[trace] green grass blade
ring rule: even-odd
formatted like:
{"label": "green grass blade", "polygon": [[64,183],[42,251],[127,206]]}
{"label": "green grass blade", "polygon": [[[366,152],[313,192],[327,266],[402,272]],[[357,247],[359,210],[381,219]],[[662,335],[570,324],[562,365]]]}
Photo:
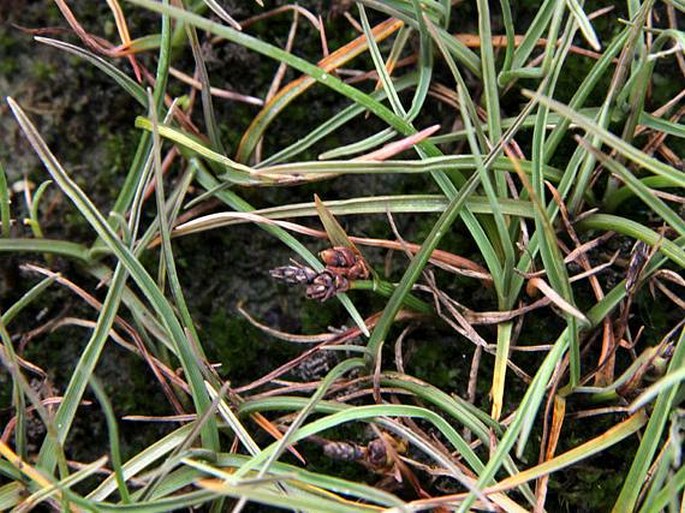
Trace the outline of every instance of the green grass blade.
{"label": "green grass blade", "polygon": [[14,303],[2,314],[1,319],[3,325],[7,327],[16,316],[44,291],[56,280],[57,276],[51,276],[42,280],[28,291],[18,300]]}
{"label": "green grass blade", "polygon": [[505,30],[506,41],[505,56],[501,71],[500,73],[505,73],[510,71],[513,61],[513,57],[515,49],[515,29],[512,17],[511,7],[508,0],[500,0],[500,4],[502,12],[502,20]]}
{"label": "green grass blade", "polygon": [[[345,374],[359,368],[363,367],[364,363],[363,359],[351,358],[342,362],[329,371],[307,403],[298,413],[296,417],[289,426],[281,439],[277,441],[275,446],[259,469],[257,476],[259,478],[264,477],[271,467],[292,442],[295,438],[298,431],[306,419],[336,380]],[[250,464],[246,464],[234,474],[237,477],[244,475],[246,471],[252,468]],[[253,461],[259,460],[259,455],[256,455]]]}
{"label": "green grass blade", "polygon": [[480,175],[474,174],[451,201],[431,230],[418,253],[416,254],[407,268],[395,291],[388,301],[378,322],[372,333],[367,346],[367,360],[368,368],[373,368],[375,359],[379,357],[378,353],[396,316],[404,301],[404,297],[408,294],[424,268],[430,256],[448,229],[456,219],[469,196],[479,184]]}
{"label": "green grass blade", "polygon": [[186,30],[195,62],[195,69],[202,86],[201,91],[201,95],[203,116],[208,135],[214,149],[219,153],[223,154],[225,151],[220,136],[220,131],[216,121],[211,92],[211,86],[205,61],[195,27],[191,25],[186,25]]}
{"label": "green grass blade", "polygon": [[614,426],[601,435],[538,465],[507,478],[493,488],[498,489],[507,489],[552,473],[584,461],[590,457],[607,449],[636,433],[647,421],[647,416],[641,412]]}
{"label": "green grass blade", "polygon": [[[117,257],[122,264],[119,269],[126,268],[160,316],[174,343],[192,389],[198,412],[203,413],[210,403],[203,384],[201,372],[196,365],[193,353],[189,347],[185,334],[171,306],[142,265],[122,242],[90,200],[68,175],[46,145],[35,128],[19,106],[12,99],[8,99],[11,108],[34,149],[54,180],[77,207],[80,212]],[[101,318],[93,335],[93,351],[82,359],[91,371],[109,331],[124,280],[124,272],[115,273],[111,287],[101,314]],[[64,401],[59,408],[64,411],[62,426],[66,427],[71,421],[90,372],[84,375],[74,374],[74,396],[70,402]],[[218,448],[218,441],[215,422],[211,419],[203,429],[203,437],[209,447]],[[52,462],[51,452],[52,448],[44,446],[41,457]]]}
{"label": "green grass blade", "polygon": [[19,503],[25,496],[25,486],[18,480],[17,480],[0,487],[0,510],[8,511]]}
{"label": "green grass blade", "polygon": [[43,232],[40,223],[40,215],[39,213],[40,201],[47,188],[52,182],[51,180],[46,180],[39,185],[34,194],[32,199],[30,211],[29,213],[30,217],[28,221],[34,236],[37,239],[43,238]]}
{"label": "green grass blade", "polygon": [[655,131],[681,138],[685,138],[685,125],[655,116],[647,112],[642,112],[639,119],[639,124]]}
{"label": "green grass blade", "polygon": [[[167,216],[166,203],[164,195],[164,188],[161,153],[161,141],[157,130],[158,126],[155,111],[150,108],[150,115],[152,119],[153,149],[153,165],[155,181],[155,194],[157,210],[157,224],[160,236],[163,261],[169,281],[169,286],[175,301],[175,306],[179,311],[183,324],[184,331],[188,333],[196,348],[188,353],[201,358],[202,362],[197,362],[198,371],[202,371],[201,367],[207,363],[202,348],[202,346],[185,299],[178,275],[171,245],[170,226]],[[218,450],[218,438],[213,442]],[[153,100],[151,93],[149,97],[151,105]]]}
{"label": "green grass blade", "polygon": [[[438,213],[443,212],[448,203],[444,196],[432,195],[399,195],[362,198],[355,198],[347,200],[328,200],[324,203],[333,215],[354,215],[396,213]],[[227,226],[252,222],[268,224],[268,220],[277,220],[319,215],[313,203],[300,203],[249,211],[249,217],[242,212],[220,212],[199,217],[175,227],[172,236],[182,236]],[[533,211],[530,203],[519,200],[506,199],[499,202],[499,208],[503,214],[526,218],[533,218]],[[479,214],[492,214],[492,208],[488,200],[480,196],[471,196],[466,203],[470,211]]]}
{"label": "green grass blade", "polygon": [[397,134],[396,131],[390,128],[387,128],[379,132],[359,141],[356,141],[347,145],[343,145],[322,153],[318,155],[319,160],[326,160],[335,159],[365,152],[375,148],[389,141]]}
{"label": "green grass blade", "polygon": [[[575,307],[572,290],[563,257],[559,248],[555,231],[544,204],[545,190],[544,178],[539,170],[544,158],[544,131],[547,109],[542,106],[538,114],[538,119],[533,136],[533,165],[532,188],[529,192],[534,206],[536,231],[539,235],[539,247],[546,274],[553,289],[560,294],[565,301]],[[570,382],[572,387],[576,386],[580,378],[580,353],[576,320],[571,315],[566,315],[570,338]]]}
{"label": "green grass blade", "polygon": [[122,469],[119,439],[119,431],[115,415],[110,401],[106,394],[102,384],[93,373],[89,381],[90,386],[94,393],[105,415],[110,445],[111,462],[116,480],[118,491],[124,504],[130,503],[130,495],[124,477]]}
{"label": "green grass blade", "polygon": [[[654,455],[662,438],[663,431],[671,411],[674,406],[674,400],[678,391],[677,387],[661,388],[659,394],[643,437],[621,491],[612,511],[616,513],[633,510],[642,486],[646,479]],[[675,345],[675,350],[668,368],[668,374],[675,373],[685,365],[685,329],[681,329],[680,335]]]}
{"label": "green grass blade", "polygon": [[217,402],[217,411],[251,455],[255,455],[260,451],[259,447],[249,432],[237,418],[232,409],[213,387],[209,382],[204,382],[211,399]]}
{"label": "green grass blade", "polygon": [[524,89],[521,94],[535,100],[566,117],[579,126],[633,162],[651,172],[670,180],[674,187],[685,187],[685,173],[676,169],[653,158],[604,129],[599,127],[591,120],[579,114],[558,101]]}
{"label": "green grass blade", "polygon": [[49,38],[41,37],[35,37],[36,41],[59,49],[81,58],[92,64],[111,78],[142,106],[147,108],[147,98],[144,88],[142,87],[109,62],[86,50],[77,46],[61,41]]}
{"label": "green grass blade", "polygon": [[583,10],[581,5],[578,0],[566,0],[566,3],[571,13],[579,27],[581,32],[586,40],[595,51],[601,51],[601,45],[589,19]]}
{"label": "green grass blade", "polygon": [[[306,161],[274,165],[264,168],[257,169],[253,171],[255,177],[259,177],[262,173],[274,176],[283,175],[300,174],[304,176],[311,175],[348,174],[381,174],[385,173],[400,174],[419,174],[447,170],[471,172],[477,170],[479,165],[485,159],[480,155],[465,154],[467,155],[439,156],[427,157],[421,160],[385,160],[381,161],[365,160],[343,161]],[[498,157],[491,160],[491,168],[498,171],[515,171],[511,160],[505,157]],[[186,140],[180,132],[164,127],[160,127],[160,133],[185,145]],[[550,166],[542,166],[542,171],[545,177],[553,180],[562,176],[558,170]],[[523,160],[518,162],[523,171],[530,175],[532,168],[532,162]],[[209,149],[192,146],[193,151],[204,152],[201,156],[211,157]],[[147,123],[141,120],[141,126]],[[248,167],[244,172],[250,172]],[[188,142],[189,148],[192,142]]]}
{"label": "green grass blade", "polygon": [[395,114],[402,117],[406,117],[406,112],[400,101],[398,94],[393,85],[392,79],[389,75],[376,41],[371,31],[371,27],[365,10],[362,3],[358,3],[357,6],[359,11],[361,23],[367,41],[369,54],[370,54],[382,85],[392,109]]}
{"label": "green grass blade", "polygon": [[524,67],[526,60],[529,58],[542,34],[550,22],[557,2],[550,0],[546,0],[539,8],[536,15],[525,34],[523,40],[514,53],[511,69],[516,70]]}
{"label": "green grass blade", "polygon": [[313,513],[353,513],[376,512],[378,508],[361,504],[351,505],[342,499],[336,500],[332,498],[330,494],[323,496],[317,493],[309,493],[305,492],[295,495],[291,493],[285,496],[277,492],[274,487],[234,485],[226,481],[212,480],[199,480],[196,485],[215,493],[237,498],[250,500],[262,505],[280,509],[284,508],[294,511],[299,511]]}
{"label": "green grass blade", "polygon": [[433,58],[433,48],[430,34],[427,28],[426,21],[423,16],[423,11],[419,0],[412,0],[415,15],[418,25],[420,38],[419,59],[418,63],[419,73],[418,81],[410,109],[407,113],[407,120],[412,121],[421,113],[431,85],[434,65]]}
{"label": "green grass blade", "polygon": [[675,243],[665,238],[658,233],[637,222],[618,216],[607,214],[592,214],[578,223],[577,228],[583,231],[590,230],[615,231],[642,241],[653,247],[657,247],[662,254],[670,259],[682,268],[685,268],[685,251]]}
{"label": "green grass blade", "polygon": [[4,167],[0,161],[0,223],[2,227],[2,238],[10,238],[10,229],[11,217],[10,206],[9,189],[7,185],[7,180]]}
{"label": "green grass blade", "polygon": [[657,382],[652,384],[639,395],[631,404],[629,408],[630,411],[635,411],[645,406],[671,387],[678,386],[683,381],[685,381],[685,367],[683,367],[667,374]]}
{"label": "green grass blade", "polygon": [[[489,7],[489,2],[486,0],[477,0],[478,12],[478,32],[480,39],[482,78],[484,86],[485,105],[487,112],[487,122],[489,134],[492,140],[496,141],[500,139],[502,133],[502,129],[500,124],[501,116],[499,101],[499,94],[496,75],[494,50],[493,49],[492,40],[491,19]],[[497,189],[499,196],[506,196],[506,191],[505,184],[503,178],[498,181]],[[472,118],[474,122],[477,122],[477,118]]]}
{"label": "green grass blade", "polygon": [[59,255],[75,259],[83,263],[87,263],[91,260],[88,248],[81,244],[67,241],[48,239],[4,239],[0,240],[0,253],[4,252],[15,253],[37,253]]}
{"label": "green grass blade", "polygon": [[685,222],[680,214],[675,212],[662,200],[658,197],[640,180],[631,172],[618,162],[580,140],[579,142],[584,144],[588,150],[592,152],[599,161],[612,172],[619,176],[629,189],[647,205],[650,210],[656,213],[672,228],[681,236],[685,236]]}
{"label": "green grass blade", "polygon": [[[648,508],[644,508],[640,510],[640,513],[659,513],[665,511],[667,507],[677,508],[678,507],[673,505],[675,500],[685,487],[685,466],[681,466],[679,470],[669,480],[664,487],[655,497],[653,501]],[[677,509],[673,509],[673,511],[677,511]]]}
{"label": "green grass blade", "polygon": [[[226,180],[240,184],[258,183],[261,181],[253,178],[252,169],[248,166],[238,163],[223,155],[209,148],[194,138],[184,133],[180,130],[172,127],[160,124],[156,127],[159,135],[185,147],[212,162],[215,162],[225,167],[226,173],[222,176]],[[138,117],[136,120],[136,127],[144,129],[152,132],[153,128],[153,124],[149,119]],[[264,181],[270,182],[269,178],[265,178]]]}
{"label": "green grass blade", "polygon": [[[125,480],[129,480],[135,477],[141,472],[157,461],[173,451],[185,441],[194,428],[194,424],[186,424],[165,436],[148,446],[139,453],[127,461],[122,467],[123,474]],[[117,489],[116,477],[112,475],[107,478],[86,497],[89,501],[101,502],[105,499]]]}
{"label": "green grass blade", "polygon": [[[382,425],[389,429],[394,429],[394,423],[382,420],[385,417],[401,417],[422,418],[429,422],[445,436],[449,444],[457,450],[473,469],[479,472],[483,468],[483,464],[475,453],[452,426],[440,416],[428,409],[414,406],[386,404],[382,405],[369,405],[346,409],[323,417],[303,426],[293,434],[291,441],[293,443],[348,422],[369,420],[374,419]],[[249,468],[253,468],[266,460],[277,447],[277,442],[274,442],[257,456],[250,461]],[[455,468],[452,463],[438,453],[433,453],[431,456],[441,459],[439,462],[449,468]],[[292,407],[298,409],[302,407],[301,402],[294,400]],[[403,431],[406,436],[413,436]]]}

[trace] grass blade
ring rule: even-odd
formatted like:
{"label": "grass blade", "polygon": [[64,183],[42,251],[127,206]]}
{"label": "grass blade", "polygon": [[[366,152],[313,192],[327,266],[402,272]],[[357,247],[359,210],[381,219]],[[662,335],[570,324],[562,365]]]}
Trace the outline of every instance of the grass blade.
{"label": "grass blade", "polygon": [[[613,512],[632,511],[635,507],[638,495],[647,476],[653,457],[662,438],[662,433],[671,411],[678,391],[678,387],[664,388],[660,387],[657,399],[639,448],[624,483],[624,485],[614,506]],[[677,373],[685,364],[685,329],[681,329],[679,337],[675,344],[675,351],[670,362],[667,376]]]}
{"label": "grass blade", "polygon": [[[115,274],[96,329],[91,339],[93,348],[82,359],[88,371],[82,374],[74,374],[76,380],[73,385],[74,394],[70,401],[64,401],[59,409],[64,413],[58,414],[59,424],[65,427],[60,434],[65,437],[79,401],[85,387],[87,377],[93,369],[102,346],[108,335],[124,282],[124,268],[129,272],[162,319],[172,338],[193,390],[193,395],[199,413],[203,413],[211,402],[204,388],[201,372],[198,368],[182,328],[171,306],[142,265],[122,242],[90,200],[68,175],[46,145],[24,112],[12,99],[8,98],[9,105],[30,142],[54,180],[77,207],[83,216],[123,264],[117,268],[121,271]],[[203,436],[210,447],[218,447],[218,437],[215,423],[212,418],[203,429]],[[44,444],[41,454],[41,461],[53,462],[54,448]]]}

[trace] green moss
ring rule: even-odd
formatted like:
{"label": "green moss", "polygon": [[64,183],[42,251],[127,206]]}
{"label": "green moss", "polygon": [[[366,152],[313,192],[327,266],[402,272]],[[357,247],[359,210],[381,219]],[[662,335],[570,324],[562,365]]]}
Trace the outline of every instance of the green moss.
{"label": "green moss", "polygon": [[49,80],[54,76],[56,69],[54,63],[39,60],[35,62],[31,70],[35,80],[42,81]]}
{"label": "green moss", "polygon": [[215,312],[211,317],[208,324],[200,334],[205,350],[210,361],[220,363],[219,373],[227,379],[234,383],[245,383],[260,376],[270,370],[285,362],[289,358],[293,356],[292,347],[272,339],[266,340],[264,334],[250,324],[247,320],[229,315],[223,312]]}
{"label": "green moss", "polygon": [[454,390],[458,383],[465,383],[468,379],[469,360],[467,360],[463,345],[457,344],[453,337],[451,341],[446,339],[441,339],[435,336],[416,339],[410,352],[410,359],[407,366],[408,373],[433,385],[442,390]]}
{"label": "green moss", "polygon": [[603,511],[610,511],[617,497],[625,476],[623,472],[607,464],[604,458],[600,467],[589,464],[573,467],[574,471],[552,476],[549,485],[549,494],[548,507],[555,503],[558,508],[554,511],[564,511],[580,513],[591,513]]}

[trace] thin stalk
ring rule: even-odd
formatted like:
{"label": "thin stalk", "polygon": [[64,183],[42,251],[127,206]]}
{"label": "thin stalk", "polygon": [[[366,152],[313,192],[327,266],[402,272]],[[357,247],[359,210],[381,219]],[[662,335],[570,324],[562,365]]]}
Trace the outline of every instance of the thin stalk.
{"label": "thin stalk", "polygon": [[0,222],[2,226],[2,238],[10,238],[10,227],[11,217],[10,208],[9,189],[7,185],[7,181],[4,167],[0,161]]}

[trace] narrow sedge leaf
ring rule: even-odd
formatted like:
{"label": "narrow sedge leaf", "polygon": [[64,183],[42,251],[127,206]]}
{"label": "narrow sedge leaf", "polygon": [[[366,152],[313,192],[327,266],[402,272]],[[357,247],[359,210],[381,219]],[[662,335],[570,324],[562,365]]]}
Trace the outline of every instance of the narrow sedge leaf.
{"label": "narrow sedge leaf", "polygon": [[42,280],[37,284],[35,285],[18,300],[4,312],[0,318],[3,326],[7,327],[18,314],[34,300],[38,297],[57,279],[57,275],[53,276],[50,276]]}
{"label": "narrow sedge leaf", "polygon": [[333,501],[333,495],[329,493],[323,496],[319,493],[303,492],[297,495],[292,494],[284,495],[275,491],[267,491],[266,487],[231,485],[225,481],[214,479],[201,479],[196,482],[197,486],[217,494],[240,498],[246,498],[252,501],[268,506],[312,513],[359,513],[370,512],[377,513],[379,509],[375,506],[365,506],[359,503],[351,504],[341,498]]}
{"label": "narrow sedge leaf", "polygon": [[142,87],[110,63],[98,56],[84,49],[68,43],[53,39],[42,37],[35,37],[36,41],[62,50],[84,59],[92,64],[102,71],[111,78],[118,84],[141,105],[147,108],[147,99],[145,91]]}
{"label": "narrow sedge leaf", "polygon": [[7,181],[4,167],[0,161],[0,222],[2,226],[2,238],[10,238],[10,225],[11,219],[10,206],[9,189],[7,185]]}
{"label": "narrow sedge leaf", "polygon": [[[201,87],[200,94],[204,121],[207,132],[213,148],[222,155],[225,151],[221,139],[220,130],[217,123],[216,118],[212,95],[212,89],[206,64],[203,50],[198,37],[196,28],[191,25],[186,25],[186,32],[195,62],[195,72],[198,77]],[[237,29],[240,30],[239,24]]]}
{"label": "narrow sedge leaf", "polygon": [[[640,509],[639,513],[662,513],[667,510],[667,506],[672,505],[678,494],[682,494],[682,491],[685,487],[685,466],[681,466],[679,470],[673,476],[669,478],[662,490],[659,491],[654,498],[653,502],[647,507]],[[682,5],[681,10],[685,11],[685,5]],[[677,511],[677,509],[672,510]]]}
{"label": "narrow sedge leaf", "polygon": [[[324,152],[318,155],[318,160],[327,160],[336,159],[367,151],[371,149],[376,148],[381,144],[385,143],[395,136],[397,132],[391,128],[386,128],[373,135],[346,145],[337,146],[330,150]],[[269,159],[269,163],[277,161],[276,159]],[[279,152],[274,156],[280,156],[283,152]],[[326,124],[324,123],[318,127],[320,129]],[[365,156],[360,156],[359,159],[363,160]],[[374,160],[367,157],[366,160]],[[281,157],[279,160],[283,160]]]}
{"label": "narrow sedge leaf", "polygon": [[601,51],[601,45],[589,19],[583,10],[578,0],[566,0],[567,5],[572,15],[575,19],[585,39],[595,51]]}
{"label": "narrow sedge leaf", "polygon": [[[331,161],[308,161],[280,164],[253,169],[247,168],[243,170],[253,172],[256,178],[260,174],[277,176],[282,174],[289,175],[302,175],[315,174],[319,175],[336,174],[412,173],[424,173],[445,170],[471,171],[477,169],[482,158],[470,154],[466,155],[438,156],[424,158],[420,160],[370,160],[362,159]],[[514,171],[515,167],[511,160],[505,157],[498,157],[491,160],[490,168],[501,171]],[[545,178],[554,181],[559,181],[561,174],[559,170],[550,166],[542,166],[542,171]],[[531,161],[519,160],[517,166],[527,174],[531,173],[532,165]],[[207,153],[207,158],[212,154]]]}
{"label": "narrow sedge leaf", "polygon": [[[228,172],[225,176],[227,180],[234,181],[238,183],[250,183],[259,181],[252,178],[253,173],[250,167],[236,162],[227,157],[212,150],[193,138],[179,130],[165,125],[159,124],[157,128],[159,135],[187,148],[208,160],[218,163],[225,167]],[[152,122],[140,116],[136,118],[136,127],[151,131],[153,128]],[[262,180],[271,181],[265,175]]]}
{"label": "narrow sedge leaf", "polygon": [[130,496],[123,473],[121,465],[121,459],[119,439],[119,432],[115,414],[110,401],[102,385],[93,373],[89,381],[91,388],[95,394],[105,415],[107,426],[110,445],[111,462],[113,467],[117,483],[119,493],[124,504],[130,503]]}
{"label": "narrow sedge leaf", "polygon": [[6,252],[15,253],[38,253],[58,255],[78,260],[82,263],[88,263],[91,259],[88,248],[81,244],[62,240],[44,239],[20,239],[14,238],[4,239],[0,239],[0,253]]}
{"label": "narrow sedge leaf", "polygon": [[685,367],[668,374],[656,382],[651,385],[638,396],[629,406],[629,411],[634,412],[645,406],[652,401],[663,392],[667,391],[670,388],[679,385],[681,381],[685,381]]}
{"label": "narrow sedge leaf", "polygon": [[583,139],[577,137],[576,140],[595,156],[600,162],[612,172],[618,175],[621,179],[650,209],[656,213],[681,236],[685,236],[685,222],[680,214],[675,212],[662,200],[658,197],[640,180],[631,172],[618,162],[605,154],[596,148],[590,145]]}
{"label": "narrow sedge leaf", "polygon": [[[170,333],[192,389],[198,412],[203,413],[210,403],[202,381],[202,377],[183,330],[172,307],[139,261],[123,243],[91,201],[69,176],[47,146],[32,123],[16,102],[8,97],[9,105],[32,146],[55,181],[76,206],[84,217],[117,257],[122,265],[116,268],[128,271],[159,314]],[[61,404],[56,420],[57,424],[62,426],[61,439],[65,438],[79,402],[87,384],[85,380],[93,370],[103,344],[107,337],[117,309],[124,282],[125,272],[115,273],[98,323],[91,340],[93,344],[92,351],[84,353],[83,370],[74,374],[78,381],[73,383],[73,396]],[[211,418],[203,428],[203,435],[209,447],[218,447],[218,437],[215,420]],[[41,453],[41,461],[54,461],[55,448],[44,444]]]}
{"label": "narrow sedge leaf", "polygon": [[92,477],[102,472],[108,460],[107,456],[104,456],[91,463],[85,465],[81,468],[60,481],[42,489],[34,493],[25,499],[16,511],[30,511],[36,507],[40,503],[53,497],[66,496],[67,501],[72,498],[72,494],[69,489],[85,479]]}
{"label": "narrow sedge leaf", "polygon": [[655,116],[647,112],[642,112],[639,119],[639,124],[647,128],[670,135],[681,138],[685,138],[685,125]]}
{"label": "narrow sedge leaf", "polygon": [[612,427],[601,435],[543,463],[505,479],[485,491],[500,491],[514,488],[524,483],[553,473],[567,467],[584,461],[596,454],[601,452],[618,443],[635,433],[647,422],[647,416],[643,411],[632,416],[628,419]]}
{"label": "narrow sedge leaf", "polygon": [[[295,156],[323,139],[348,122],[367,110],[362,105],[355,103],[334,114],[304,136],[287,147],[275,153],[262,161],[257,167],[269,165],[290,160]],[[390,127],[361,141],[344,146],[340,146],[329,150],[334,153],[330,156],[327,151],[318,157],[322,160],[340,157],[370,149],[390,139],[397,132]],[[398,78],[394,83],[395,89],[399,92],[416,85],[417,73],[409,73]],[[386,92],[382,89],[371,94],[372,99],[382,100]],[[342,149],[342,153],[335,153],[338,149]]]}
{"label": "narrow sedge leaf", "polygon": [[[439,415],[428,409],[414,406],[382,404],[383,405],[370,405],[344,409],[316,420],[303,426],[294,433],[289,442],[293,443],[321,432],[354,421],[373,421],[379,423],[389,429],[395,429],[396,425],[391,422],[384,422],[383,417],[402,417],[421,418],[429,422],[444,435],[448,443],[459,452],[473,469],[479,472],[483,468],[483,464],[478,457],[452,425]],[[268,458],[278,448],[278,443],[274,442],[255,457],[251,459],[248,466],[244,466],[243,471],[255,468]],[[431,452],[431,456],[438,459],[440,463],[452,467],[453,465],[438,452]],[[414,436],[409,432],[403,432],[404,436]],[[302,407],[302,401],[298,404]]]}
{"label": "narrow sedge leaf", "polygon": [[[147,447],[127,461],[122,467],[124,478],[129,480],[140,474],[144,470],[173,451],[183,443],[192,432],[195,426],[192,424],[187,424],[170,433]],[[110,475],[96,488],[90,494],[85,497],[89,500],[99,502],[103,501],[117,489],[117,484],[114,475]]]}
{"label": "narrow sedge leaf", "polygon": [[[605,210],[609,213],[614,212],[622,203],[631,198],[635,197],[635,194],[630,186],[622,186],[604,196],[604,204]],[[645,188],[650,190],[657,189],[663,189],[672,187],[671,181],[660,176],[650,175],[639,180]]]}
{"label": "narrow sedge leaf", "polygon": [[[153,148],[152,165],[155,187],[155,199],[157,211],[156,220],[161,242],[161,254],[160,271],[164,271],[168,277],[169,287],[173,297],[175,310],[179,311],[181,327],[186,335],[177,348],[180,358],[186,369],[191,368],[193,376],[189,378],[193,394],[201,394],[201,398],[193,397],[198,411],[200,415],[210,408],[209,397],[205,395],[204,382],[201,377],[206,360],[202,345],[184,295],[178,274],[172,247],[170,233],[171,229],[166,206],[162,165],[161,148],[161,140],[157,130],[158,126],[157,110],[151,107],[155,99],[148,89],[150,107],[149,112],[152,123]],[[203,429],[203,441],[211,448],[218,450],[218,436],[214,417],[210,416],[210,420]],[[196,347],[189,347],[194,343]]]}
{"label": "narrow sedge leaf", "polygon": [[25,498],[25,487],[18,478],[17,479],[0,487],[0,510],[4,511],[8,511],[15,506],[22,500]]}
{"label": "narrow sedge leaf", "polygon": [[[627,511],[633,511],[637,502],[640,491],[647,480],[648,473],[654,456],[663,438],[663,432],[673,407],[679,387],[670,386],[668,387],[659,387],[657,400],[652,411],[638,450],[633,459],[631,467],[624,481],[624,485],[614,506],[612,513],[621,513]],[[668,368],[667,374],[682,374],[682,369],[685,364],[685,327],[680,332],[679,338],[675,343],[675,350]]]}
{"label": "narrow sedge leaf", "polygon": [[30,224],[35,237],[38,238],[43,238],[43,233],[40,224],[40,217],[39,213],[40,201],[47,188],[52,182],[51,180],[43,181],[36,190],[32,199],[30,211]]}
{"label": "narrow sedge leaf", "polygon": [[512,70],[517,71],[524,71],[526,62],[534,50],[541,36],[549,24],[556,6],[558,2],[554,0],[545,0],[538,10],[536,15],[525,34],[523,40],[514,53],[512,61]]}
{"label": "narrow sedge leaf", "polygon": [[593,214],[578,222],[577,227],[581,230],[591,230],[614,231],[634,238],[642,241],[653,247],[655,247],[664,255],[670,259],[682,268],[685,268],[685,251],[675,243],[665,238],[660,234],[648,228],[642,224],[622,217],[608,214]]}
{"label": "narrow sedge leaf", "polygon": [[241,26],[235,19],[231,17],[225,9],[215,0],[202,0],[217,16],[226,22],[232,27],[237,30],[242,30]]}
{"label": "narrow sedge leaf", "polygon": [[[499,101],[499,94],[495,66],[495,59],[492,41],[491,19],[488,0],[477,0],[478,12],[478,29],[480,41],[482,76],[484,87],[485,100],[487,112],[487,119],[489,135],[492,141],[496,141],[500,139],[502,131],[501,122],[501,115]],[[502,177],[498,186],[498,191],[502,196],[506,195],[506,190],[503,190],[499,185],[504,185],[504,181]],[[475,124],[478,118],[472,118]]]}
{"label": "narrow sedge leaf", "polygon": [[42,489],[51,489],[52,485],[51,481],[45,477],[35,468],[27,462],[23,461],[5,442],[0,439],[0,455],[9,462],[19,471],[27,477]]}
{"label": "narrow sedge leaf", "polygon": [[314,196],[314,202],[317,212],[330,241],[333,246],[340,246],[352,248],[358,251],[356,247],[349,238],[346,232],[321,200],[316,193]]}
{"label": "narrow sedge leaf", "polygon": [[507,368],[509,362],[511,339],[513,325],[512,321],[498,324],[497,329],[497,344],[491,389],[492,402],[491,415],[493,419],[498,420],[501,416],[504,400],[504,396]]}
{"label": "narrow sedge leaf", "polygon": [[363,30],[368,46],[368,50],[381,83],[385,91],[389,102],[395,114],[404,117],[406,116],[406,112],[394,87],[386,65],[384,62],[371,28],[363,4],[359,3],[357,5],[359,12]]}
{"label": "narrow sedge leaf", "polygon": [[[374,502],[385,507],[400,506],[405,503],[392,494],[375,487],[354,481],[347,480],[313,471],[308,471],[300,467],[277,462],[273,467],[270,473],[271,478],[281,477],[288,480],[288,487],[292,490],[296,486],[301,488],[305,485],[309,485],[338,494],[343,494],[348,498],[357,497],[367,502]],[[232,453],[219,453],[214,466],[221,468],[236,468],[242,466],[247,460],[248,456]],[[215,468],[214,472],[223,472]]]}
{"label": "narrow sedge leaf", "polygon": [[218,401],[218,412],[227,424],[233,431],[251,455],[256,455],[260,450],[260,448],[233,412],[230,406],[226,403],[224,399],[219,397],[218,393],[211,384],[205,381],[205,385],[208,392],[213,401]]}
{"label": "narrow sedge leaf", "polygon": [[527,97],[533,99],[566,117],[589,133],[595,136],[633,162],[655,174],[668,178],[675,187],[685,188],[685,173],[653,158],[608,131],[597,126],[594,121],[574,111],[558,101],[528,90],[523,90],[522,94]]}
{"label": "narrow sedge leaf", "polygon": [[[352,215],[402,213],[438,213],[443,212],[448,202],[443,195],[408,195],[406,196],[383,196],[367,198],[356,198],[348,200],[328,200],[325,205],[333,215]],[[198,217],[175,227],[172,236],[181,236],[232,225],[254,222],[275,226],[279,225],[285,228],[287,224],[269,223],[281,219],[314,216],[319,215],[313,203],[302,203],[268,208],[246,212],[220,212]],[[519,200],[506,199],[500,201],[499,208],[503,214],[532,219],[533,214],[530,204]],[[467,202],[467,206],[473,213],[490,214],[492,210],[487,198],[472,196]]]}

